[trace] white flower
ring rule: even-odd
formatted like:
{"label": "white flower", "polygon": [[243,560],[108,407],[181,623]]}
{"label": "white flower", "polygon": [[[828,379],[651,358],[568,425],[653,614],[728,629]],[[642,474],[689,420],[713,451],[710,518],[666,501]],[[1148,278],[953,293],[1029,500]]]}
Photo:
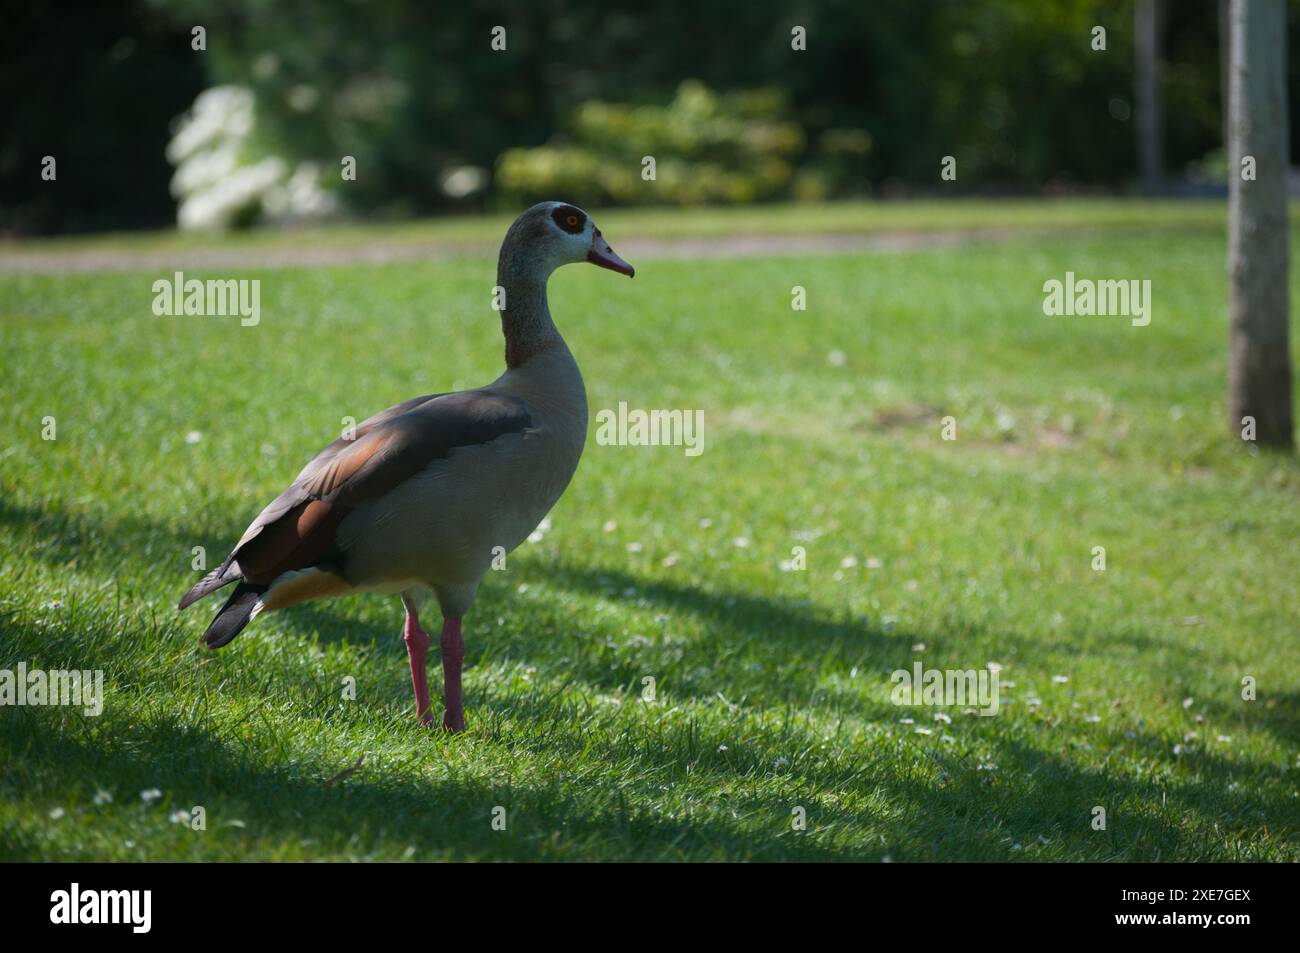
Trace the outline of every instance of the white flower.
{"label": "white flower", "polygon": [[[301,162],[292,171],[286,161],[270,154],[257,158],[258,149],[251,145],[255,124],[255,98],[248,88],[221,85],[201,92],[181,121],[165,152],[175,169],[169,188],[178,201],[177,224],[186,229],[224,229],[232,226],[249,212],[282,221],[320,218],[335,211],[339,204],[335,195],[321,187],[324,170],[313,162]],[[318,93],[310,87],[299,86],[292,89],[288,100],[299,109]]]}
{"label": "white flower", "polygon": [[171,163],[177,164],[218,141],[226,134],[239,139],[252,131],[254,100],[251,91],[242,87],[218,86],[205,90],[196,98],[190,113],[183,117],[177,132],[166,148],[166,156]]}
{"label": "white flower", "polygon": [[227,228],[244,210],[261,204],[265,195],[279,183],[285,174],[285,163],[278,158],[269,157],[253,165],[236,169],[211,188],[190,195],[181,200],[178,209],[178,225],[183,229],[200,229]]}
{"label": "white flower", "polygon": [[142,790],[140,794],[141,799],[147,804],[149,804],[163,796],[161,790],[156,788]]}
{"label": "white flower", "polygon": [[281,221],[298,221],[324,217],[337,210],[338,204],[336,197],[320,188],[321,169],[313,162],[301,162],[286,182],[272,186],[263,196],[263,207],[271,218]]}
{"label": "white flower", "polygon": [[456,167],[444,175],[442,182],[442,187],[445,194],[454,199],[464,198],[484,189],[487,183],[487,173],[482,167],[470,165]]}
{"label": "white flower", "polygon": [[113,798],[112,793],[104,789],[99,789],[93,797],[93,803],[98,806],[111,803],[113,802]]}

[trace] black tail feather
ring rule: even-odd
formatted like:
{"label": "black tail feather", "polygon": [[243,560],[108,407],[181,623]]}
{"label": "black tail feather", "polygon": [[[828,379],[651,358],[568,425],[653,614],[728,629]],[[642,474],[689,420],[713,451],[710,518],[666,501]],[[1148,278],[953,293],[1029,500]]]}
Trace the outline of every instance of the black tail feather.
{"label": "black tail feather", "polygon": [[231,560],[227,559],[223,564],[206,575],[182,597],[178,605],[178,610],[182,610],[212,592],[223,587],[240,578],[239,570],[231,564]]}
{"label": "black tail feather", "polygon": [[266,586],[256,586],[241,582],[232,593],[223,607],[207,628],[203,636],[203,641],[206,646],[213,649],[221,648],[235,638],[247,624],[261,594],[266,590]]}

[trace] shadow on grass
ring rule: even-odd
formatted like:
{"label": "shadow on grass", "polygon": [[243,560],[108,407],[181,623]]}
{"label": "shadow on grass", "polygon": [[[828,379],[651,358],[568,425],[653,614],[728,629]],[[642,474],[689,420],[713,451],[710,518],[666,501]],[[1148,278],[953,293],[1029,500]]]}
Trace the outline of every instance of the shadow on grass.
{"label": "shadow on grass", "polygon": [[[728,672],[728,660],[743,651],[757,657],[742,664],[759,666],[753,672],[731,671],[732,680],[770,687],[772,670],[784,672],[777,701],[807,701],[819,675],[816,664],[819,659],[877,668],[911,663],[910,645],[925,635],[900,631],[893,633],[859,619],[833,619],[815,609],[744,593],[719,592],[663,581],[648,582],[621,571],[531,561],[523,564],[522,577],[555,590],[615,599],[632,587],[643,601],[665,609],[694,616],[702,622],[702,638],[691,639],[688,662],[674,667],[676,689],[710,698],[718,691],[716,674]],[[210,554],[225,553],[219,537],[187,532],[139,519],[123,518],[104,525],[77,514],[26,507],[0,499],[0,525],[38,539],[35,555],[51,565],[101,563],[107,573],[123,562],[138,562],[146,552],[166,552],[182,568],[192,546],[203,545]],[[556,606],[532,606],[545,618],[523,630],[501,631],[485,623],[508,605],[508,594],[487,584],[465,625],[471,660],[476,658],[476,642],[493,653],[543,664],[561,654],[577,676],[607,691],[635,685],[646,672],[645,659],[605,650],[603,634],[583,630],[581,619],[566,618]],[[388,622],[360,620],[347,614],[350,601],[307,603],[290,609],[282,617],[297,629],[315,633],[323,643],[368,642],[400,655],[401,612],[393,597]],[[193,607],[185,617],[207,618],[220,604],[220,593]],[[177,571],[176,598],[199,575]],[[225,535],[225,540],[236,538],[237,530]]]}
{"label": "shadow on grass", "polygon": [[[747,593],[637,577],[622,570],[524,559],[518,575],[536,586],[528,625],[492,626],[489,620],[515,610],[509,593],[489,576],[465,625],[469,667],[509,658],[578,679],[603,692],[636,691],[648,673],[680,697],[711,699],[723,691],[730,702],[759,694],[770,705],[835,702],[856,707],[859,715],[867,701],[857,688],[827,687],[825,673],[860,670],[865,682],[885,686],[890,671],[910,667],[917,657],[912,644],[956,643],[950,633],[888,629],[874,619],[833,615],[812,606]],[[99,525],[90,517],[20,505],[0,498],[0,526],[37,538],[36,556],[52,565],[101,563],[107,573],[123,562],[138,562],[146,552],[164,552],[178,564],[176,598],[199,576],[185,571],[191,546],[204,545],[210,554],[224,554],[237,529],[216,536],[185,532],[147,520],[126,518]],[[357,618],[358,596],[344,600],[307,603],[277,614],[277,623],[330,644],[367,643],[394,657],[402,657],[400,603],[389,597],[384,620]],[[689,639],[670,644],[653,637],[632,649],[612,635],[589,626],[559,600],[543,598],[548,590],[628,603],[693,619],[697,628]],[[1081,649],[1071,641],[1031,639],[1000,631],[996,638],[1005,653],[1022,661],[1044,654],[1077,655]],[[1188,664],[1204,664],[1203,649],[1176,640],[1127,634],[1122,641],[1136,650],[1172,653]],[[1288,740],[1297,735],[1294,699],[1270,710],[1262,726]],[[196,635],[222,601],[220,592],[175,618],[177,626],[193,626]],[[984,661],[949,651],[925,656],[931,667],[978,668]],[[437,623],[436,609],[431,606],[425,616],[426,627]],[[969,627],[957,622],[953,628],[970,637]]]}
{"label": "shadow on grass", "polygon": [[[634,732],[572,731],[583,715],[571,705],[557,706],[538,694],[509,698],[467,736],[453,740],[412,727],[392,739],[411,755],[382,751],[357,773],[331,786],[327,779],[352,756],[316,751],[269,763],[265,746],[250,748],[230,726],[159,713],[142,721],[63,725],[48,711],[15,711],[0,731],[15,767],[0,784],[8,800],[50,798],[85,810],[94,789],[107,786],[119,796],[112,813],[129,824],[158,825],[132,797],[143,788],[161,788],[172,806],[205,805],[211,829],[184,850],[197,858],[300,851],[307,856],[437,859],[722,859],[853,860],[890,855],[899,860],[1018,858],[1055,843],[1054,853],[1089,859],[1224,859],[1219,827],[1249,840],[1250,827],[1271,821],[1276,834],[1286,835],[1284,807],[1245,791],[1226,815],[1201,783],[1101,775],[1015,739],[1001,739],[999,782],[963,766],[960,758],[915,748],[900,754],[887,744],[802,770],[797,758],[787,787],[760,795],[747,791],[756,765],[809,738],[799,727],[737,744],[728,726],[679,721]],[[42,839],[28,828],[5,833],[3,859],[43,859]],[[853,792],[882,794],[891,818],[837,807]],[[493,761],[517,765],[506,773],[452,756],[451,746],[468,744]],[[850,848],[835,841],[871,826],[879,832],[879,849]],[[666,792],[686,783],[694,787],[687,810],[661,807]],[[808,806],[809,834],[796,837],[788,828],[790,805]],[[898,768],[899,757],[922,765],[933,759],[944,770],[941,780]],[[1093,805],[1108,806],[1110,825],[1101,833],[1090,828]],[[534,725],[563,725],[565,730],[508,733],[511,719]],[[625,762],[628,776],[614,785],[592,774],[592,764],[615,774]],[[500,804],[510,818],[506,833],[491,828],[492,811]],[[338,733],[341,752],[363,743]],[[719,739],[732,740],[731,752],[719,753]],[[1142,810],[1168,802],[1170,811]],[[1209,764],[1217,777],[1225,766]]]}
{"label": "shadow on grass", "polygon": [[1275,692],[1265,687],[1259,689],[1256,699],[1252,701],[1241,700],[1238,695],[1232,702],[1216,698],[1203,698],[1199,703],[1210,723],[1231,730],[1233,726],[1241,726],[1252,730],[1265,729],[1283,742],[1292,743],[1300,738],[1300,692]]}
{"label": "shadow on grass", "polygon": [[[308,845],[308,855],[397,857],[411,850],[411,859],[573,859],[776,858],[798,860],[847,860],[854,856],[844,848],[818,843],[814,837],[784,836],[788,823],[784,805],[740,796],[728,800],[728,811],[699,812],[685,818],[667,816],[644,807],[628,809],[635,790],[614,786],[601,790],[573,783],[558,773],[539,781],[502,780],[499,771],[473,775],[461,762],[443,767],[445,744],[511,744],[505,740],[444,739],[410,727],[410,747],[428,746],[426,764],[391,776],[380,761],[333,785],[326,783],[329,769],[304,761],[268,766],[241,755],[238,742],[171,718],[76,738],[53,729],[48,720],[28,711],[8,721],[2,734],[13,751],[40,752],[40,767],[26,766],[0,786],[23,783],[22,794],[87,804],[96,785],[118,791],[117,813],[140,810],[131,796],[146,788],[161,788],[172,806],[204,805],[211,829],[195,837],[216,836],[228,842],[211,846],[218,855]],[[6,833],[5,860],[40,859],[40,840],[28,830]],[[743,830],[732,814],[772,813],[772,838]],[[492,811],[498,805],[507,808],[508,831],[493,830]],[[852,824],[852,814],[827,810],[824,823]],[[241,820],[243,829],[223,827],[224,821]]]}
{"label": "shadow on grass", "polygon": [[[27,775],[37,791],[85,793],[82,778],[110,779],[125,791],[160,786],[246,822],[246,832],[220,835],[257,841],[268,851],[284,840],[310,841],[332,854],[365,853],[497,858],[764,857],[831,860],[864,856],[835,844],[835,832],[881,826],[880,852],[901,859],[1008,857],[1012,841],[1031,846],[1046,838],[1078,857],[1131,859],[1223,857],[1222,841],[1209,833],[1218,826],[1248,841],[1252,828],[1294,837],[1294,807],[1253,790],[1268,769],[1198,752],[1187,780],[1155,779],[1140,772],[1098,772],[1020,739],[998,726],[981,739],[999,761],[998,775],[981,775],[961,756],[901,739],[882,739],[878,750],[846,751],[792,782],[791,799],[811,797],[810,829],[830,832],[823,838],[790,836],[786,802],[741,792],[779,756],[818,748],[838,705],[857,718],[888,715],[888,706],[819,687],[822,666],[862,665],[876,672],[911,663],[910,643],[927,635],[884,631],[859,619],[826,617],[810,608],[757,596],[636,578],[622,571],[526,562],[523,573],[545,586],[527,612],[541,617],[538,625],[483,630],[481,663],[498,656],[544,667],[554,681],[574,680],[587,693],[635,688],[646,669],[643,656],[607,650],[607,640],[575,628],[571,607],[546,597],[548,590],[614,599],[634,588],[638,602],[700,621],[680,660],[663,657],[669,694],[711,705],[721,689],[741,704],[748,693],[763,699],[748,712],[787,710],[785,727],[728,731],[726,724],[623,725],[621,734],[594,722],[590,731],[573,730],[589,707],[489,685],[470,738],[447,742],[411,729],[410,748],[429,747],[421,770],[390,773],[373,766],[331,788],[311,752],[270,765],[240,754],[239,743],[196,721],[165,716],[148,726],[118,725],[119,734],[62,732],[28,711],[0,723],[11,756],[27,750],[39,761],[0,783],[5,789]],[[76,559],[88,564],[141,559],[142,544],[180,553],[195,539],[143,521],[115,521],[111,526],[0,502],[0,522],[48,541],[35,554],[55,565]],[[367,640],[392,647],[394,673],[402,669],[396,604],[390,622],[353,620],[338,605],[316,604],[292,611],[325,642]],[[498,781],[496,772],[441,760],[445,743],[499,747],[501,761],[534,762],[535,781]],[[1150,805],[1170,801],[1187,816],[1185,827],[1149,811],[1116,819],[1108,833],[1090,830],[1093,805]],[[678,817],[645,803],[662,802],[667,785],[700,784],[701,809]],[[893,810],[891,822],[829,804],[848,791],[879,794]],[[627,776],[578,786],[570,780],[591,757],[606,765],[627,764]],[[83,621],[76,631],[60,632],[57,621],[37,634],[62,651],[97,636]],[[223,686],[255,706],[276,695],[276,685],[245,682]],[[1294,697],[1269,715],[1269,730],[1290,732],[1295,726]],[[30,857],[41,843],[21,831],[6,836],[9,852]],[[490,809],[500,803],[514,813],[509,837],[490,829]],[[391,695],[378,695],[370,712],[382,718],[406,689],[397,678]],[[1022,660],[1053,646],[1017,640],[1008,643]],[[485,620],[510,597],[499,590],[485,593]],[[1143,762],[1166,755],[1156,741],[1138,739]],[[753,817],[771,813],[772,837],[754,835]],[[1247,788],[1225,802],[1222,791],[1236,778]],[[801,707],[816,702],[820,726]]]}

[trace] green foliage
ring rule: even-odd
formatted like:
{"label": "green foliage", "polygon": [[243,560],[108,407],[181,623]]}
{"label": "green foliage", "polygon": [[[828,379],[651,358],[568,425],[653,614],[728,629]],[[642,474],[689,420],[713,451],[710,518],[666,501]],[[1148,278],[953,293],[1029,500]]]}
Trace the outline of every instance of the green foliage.
{"label": "green foliage", "polygon": [[[0,275],[5,462],[0,475],[0,665],[105,669],[108,696],[100,719],[63,708],[4,709],[0,722],[0,858],[28,860],[764,859],[1298,861],[1297,740],[1300,735],[1299,469],[1294,459],[1250,454],[1224,432],[1222,362],[1223,206],[1105,204],[1106,227],[1043,236],[1043,227],[1088,222],[1094,203],[885,205],[613,212],[599,222],[617,248],[635,236],[856,230],[875,222],[995,222],[1037,230],[1003,243],[746,259],[640,260],[633,283],[581,265],[553,278],[551,308],[583,366],[593,410],[618,404],[704,409],[706,452],[600,446],[593,440],[544,540],[527,544],[486,580],[465,627],[468,734],[450,739],[414,726],[398,600],[371,595],[265,615],[220,654],[196,648],[210,604],[175,614],[198,544],[215,560],[255,513],[342,424],[408,396],[490,381],[501,365],[500,325],[488,304],[493,255],[304,269],[253,266],[229,275],[262,279],[262,323],[150,314],[148,270]],[[919,658],[936,669],[1001,663],[1005,706],[992,718],[891,706],[888,675]],[[1043,316],[1041,282],[1065,273],[1149,277],[1158,291],[1152,323]],[[252,235],[221,243],[148,237],[154,252],[257,249],[305,239]],[[311,250],[373,248],[384,228],[315,233]],[[420,234],[500,239],[500,220],[422,224]],[[197,804],[207,809],[206,832],[168,820]],[[782,571],[794,545],[807,548],[808,571]],[[790,312],[793,283],[809,288],[808,311]],[[116,240],[82,247],[109,260],[124,249]],[[958,440],[941,440],[941,414],[959,420]],[[58,417],[58,440],[39,439],[44,414]],[[1091,546],[1107,546],[1108,570],[1091,570]],[[646,674],[659,685],[654,705],[639,698]],[[1239,696],[1245,674],[1258,679],[1257,701]],[[793,807],[807,809],[807,831],[791,830]],[[507,830],[490,827],[495,805],[507,808]],[[1107,830],[1090,827],[1096,805],[1107,809]]]}
{"label": "green foliage", "polygon": [[[1134,172],[1133,0],[829,0],[796,8],[775,0],[724,0],[693,6],[687,19],[670,0],[610,0],[597,4],[536,0],[434,4],[399,0],[323,4],[305,0],[111,0],[77,8],[36,0],[0,36],[0,99],[15,109],[0,156],[0,227],[22,230],[127,226],[169,218],[164,150],[170,123],[208,86],[246,86],[257,94],[257,155],[281,157],[289,170],[311,162],[354,213],[384,219],[487,204],[494,190],[488,174],[502,167],[531,191],[535,180],[574,183],[564,191],[640,201],[735,200],[739,197],[1059,190],[1126,187]],[[653,131],[639,110],[658,111],[688,77],[716,91],[724,103],[732,90],[781,90],[785,122],[797,122],[805,141],[795,155],[771,147],[734,169],[727,157],[697,158],[672,189],[629,191],[629,169],[613,163],[627,143],[586,141],[573,118],[626,122],[631,132]],[[1166,2],[1164,109],[1166,166],[1175,177],[1222,145],[1217,0]],[[58,189],[45,188],[32,170],[51,151],[71,169]],[[1289,69],[1300,79],[1300,0],[1290,0]],[[941,183],[938,162],[947,154],[958,158],[958,181]],[[208,50],[196,54],[188,42],[194,23],[207,28]],[[1290,102],[1292,141],[1300,141],[1300,95]],[[499,24],[507,29],[507,50],[490,49],[491,30]],[[807,50],[791,50],[791,28],[807,28]],[[356,158],[356,181],[340,180],[343,156]],[[1092,30],[1107,31],[1106,50],[1092,49]]]}
{"label": "green foliage", "polygon": [[[827,198],[837,169],[856,161],[860,167],[870,150],[870,137],[862,130],[830,130],[823,134],[820,153],[811,153],[808,168],[796,174],[796,163],[809,153],[804,131],[790,117],[785,95],[776,88],[718,94],[699,81],[683,82],[667,107],[589,101],[578,108],[570,120],[571,137],[538,148],[506,150],[497,165],[496,184],[503,207],[516,207],[560,194],[591,205],[644,204],[743,204],[793,196],[797,181],[801,186],[798,198]],[[849,179],[848,170],[840,170],[838,181]],[[645,161],[654,160],[652,179]]]}

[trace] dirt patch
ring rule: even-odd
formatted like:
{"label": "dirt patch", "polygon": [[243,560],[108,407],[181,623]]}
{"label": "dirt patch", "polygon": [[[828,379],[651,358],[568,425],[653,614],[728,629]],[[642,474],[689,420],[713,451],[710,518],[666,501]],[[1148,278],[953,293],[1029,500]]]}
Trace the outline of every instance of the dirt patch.
{"label": "dirt patch", "polygon": [[874,411],[871,421],[863,425],[858,429],[891,430],[918,425],[939,419],[942,411],[934,406],[913,402],[878,407]]}

